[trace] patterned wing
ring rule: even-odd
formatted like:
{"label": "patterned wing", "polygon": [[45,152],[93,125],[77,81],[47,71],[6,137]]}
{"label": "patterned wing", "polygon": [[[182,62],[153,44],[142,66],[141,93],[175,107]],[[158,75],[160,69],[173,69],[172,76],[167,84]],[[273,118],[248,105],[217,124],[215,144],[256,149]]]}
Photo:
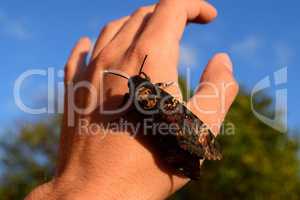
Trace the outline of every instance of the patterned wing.
{"label": "patterned wing", "polygon": [[160,102],[162,120],[168,123],[174,123],[178,125],[174,133],[172,133],[176,135],[177,141],[180,147],[189,152],[196,155],[200,158],[204,158],[210,160],[221,160],[222,156],[219,149],[219,146],[214,136],[207,126],[196,116],[190,111],[181,103],[165,91],[162,90],[162,97],[166,97]]}

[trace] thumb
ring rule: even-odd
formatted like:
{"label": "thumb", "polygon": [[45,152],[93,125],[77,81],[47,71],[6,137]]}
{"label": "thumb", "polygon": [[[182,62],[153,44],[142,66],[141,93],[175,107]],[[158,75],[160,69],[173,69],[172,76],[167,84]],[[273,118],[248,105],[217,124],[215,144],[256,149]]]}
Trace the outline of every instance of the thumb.
{"label": "thumb", "polygon": [[206,124],[207,124],[215,135],[217,135],[220,129],[220,127],[226,115],[238,92],[239,88],[238,84],[234,78],[232,69],[233,69],[232,63],[228,55],[224,53],[220,53],[215,55],[208,63],[201,78],[200,83],[194,95],[187,104],[188,108],[200,119]]}

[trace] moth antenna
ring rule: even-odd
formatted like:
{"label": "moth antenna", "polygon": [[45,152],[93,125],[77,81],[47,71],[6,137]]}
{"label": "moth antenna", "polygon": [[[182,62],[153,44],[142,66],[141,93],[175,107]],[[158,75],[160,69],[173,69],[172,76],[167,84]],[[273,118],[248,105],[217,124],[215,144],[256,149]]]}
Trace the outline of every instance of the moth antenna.
{"label": "moth antenna", "polygon": [[122,74],[107,70],[104,70],[105,75],[106,74],[110,74],[118,76],[124,78],[128,80],[130,78],[123,75]]}
{"label": "moth antenna", "polygon": [[139,72],[139,76],[141,74],[144,66],[147,58],[148,56],[149,55],[145,55],[144,59]]}

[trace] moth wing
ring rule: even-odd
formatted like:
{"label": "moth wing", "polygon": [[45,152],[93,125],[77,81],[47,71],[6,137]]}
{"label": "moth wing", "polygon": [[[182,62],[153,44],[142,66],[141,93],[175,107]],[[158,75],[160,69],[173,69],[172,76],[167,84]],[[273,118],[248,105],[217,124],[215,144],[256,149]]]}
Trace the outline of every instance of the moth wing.
{"label": "moth wing", "polygon": [[223,156],[222,157],[220,145],[214,138],[213,141],[210,142],[209,145],[206,146],[205,151],[205,155],[204,157],[209,160],[221,160]]}

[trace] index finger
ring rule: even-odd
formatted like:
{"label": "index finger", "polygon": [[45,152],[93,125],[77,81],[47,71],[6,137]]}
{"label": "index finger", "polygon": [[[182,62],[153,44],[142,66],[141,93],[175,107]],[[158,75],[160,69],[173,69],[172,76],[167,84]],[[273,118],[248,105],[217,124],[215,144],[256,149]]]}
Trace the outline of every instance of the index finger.
{"label": "index finger", "polygon": [[208,23],[212,21],[217,15],[217,11],[212,5],[207,2],[203,0],[161,0],[158,4],[152,16],[144,30],[139,40],[151,40],[157,44],[161,41],[166,41],[174,39],[178,41],[181,39],[183,32],[187,22],[204,23]]}

